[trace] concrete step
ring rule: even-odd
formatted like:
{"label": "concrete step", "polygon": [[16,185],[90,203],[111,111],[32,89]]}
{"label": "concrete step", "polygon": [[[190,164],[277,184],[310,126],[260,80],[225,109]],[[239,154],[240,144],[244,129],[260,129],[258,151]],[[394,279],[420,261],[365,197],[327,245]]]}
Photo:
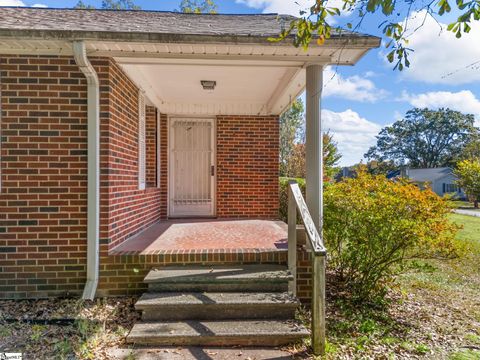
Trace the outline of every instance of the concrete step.
{"label": "concrete step", "polygon": [[295,297],[285,292],[281,293],[187,293],[168,292],[164,293],[144,293],[135,305],[136,309],[142,311],[142,319],[146,321],[161,320],[197,320],[202,319],[206,320],[235,319],[266,319],[270,318],[281,319],[294,318],[296,309],[301,304]]}
{"label": "concrete step", "polygon": [[242,320],[240,321],[196,321],[174,322],[142,322],[135,324],[127,338],[127,342],[139,345],[202,346],[280,346],[296,342],[309,335],[308,329],[294,321],[262,320]]}
{"label": "concrete step", "polygon": [[260,265],[255,264],[251,265],[211,266],[199,266],[165,267],[152,270],[148,273],[144,280],[148,285],[150,291],[157,292],[171,291],[176,292],[278,292],[288,291],[288,281],[293,278],[285,266],[277,265]]}

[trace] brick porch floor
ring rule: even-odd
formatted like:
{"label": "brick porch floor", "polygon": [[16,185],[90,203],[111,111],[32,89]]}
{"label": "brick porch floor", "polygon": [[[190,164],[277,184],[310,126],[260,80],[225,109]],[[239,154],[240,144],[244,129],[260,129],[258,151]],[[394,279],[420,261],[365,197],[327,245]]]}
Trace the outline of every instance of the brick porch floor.
{"label": "brick porch floor", "polygon": [[286,224],[280,221],[260,220],[198,220],[187,219],[183,220],[170,220],[158,222],[140,233],[134,236],[110,251],[110,254],[129,255],[137,255],[203,253],[221,252],[232,253],[244,252],[248,253],[257,252],[274,252],[287,250],[287,229]]}

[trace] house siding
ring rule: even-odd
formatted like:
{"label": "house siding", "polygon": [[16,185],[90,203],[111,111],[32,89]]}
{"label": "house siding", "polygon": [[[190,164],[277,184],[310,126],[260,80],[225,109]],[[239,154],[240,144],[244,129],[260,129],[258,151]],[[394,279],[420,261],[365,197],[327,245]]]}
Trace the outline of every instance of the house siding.
{"label": "house siding", "polygon": [[[87,181],[87,89],[86,80],[71,57],[49,56],[13,56],[0,56],[2,156],[1,163],[2,187],[0,193],[0,298],[31,298],[80,295],[86,282]],[[168,116],[160,114],[160,160],[151,149],[157,142],[155,109],[147,107],[147,182],[150,186],[143,190],[138,190],[138,89],[112,58],[96,58],[91,60],[100,80],[100,278],[97,296],[137,294],[145,290],[143,278],[150,268],[170,264],[286,263],[286,252],[246,253],[242,252],[150,255],[146,256],[110,255],[113,248],[159,219],[167,218],[168,194]],[[278,117],[221,116],[217,118],[218,216],[226,218],[278,218]],[[155,187],[157,174],[153,168],[158,160],[160,165],[160,188]]]}

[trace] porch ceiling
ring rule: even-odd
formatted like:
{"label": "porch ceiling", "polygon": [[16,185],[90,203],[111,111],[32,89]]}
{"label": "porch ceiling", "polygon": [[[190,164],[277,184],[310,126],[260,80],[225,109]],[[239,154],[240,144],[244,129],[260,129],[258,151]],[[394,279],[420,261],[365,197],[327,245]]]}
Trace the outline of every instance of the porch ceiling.
{"label": "porch ceiling", "polygon": [[[213,60],[177,60],[173,61],[132,59],[128,58],[115,58],[134,82],[145,91],[149,100],[163,112],[172,115],[184,115],[188,114],[197,115],[257,115],[280,114],[299,94],[305,87],[305,72],[301,63],[295,62],[284,63],[280,62],[237,61]],[[215,90],[204,90],[201,84],[201,80],[212,80],[216,82]]]}

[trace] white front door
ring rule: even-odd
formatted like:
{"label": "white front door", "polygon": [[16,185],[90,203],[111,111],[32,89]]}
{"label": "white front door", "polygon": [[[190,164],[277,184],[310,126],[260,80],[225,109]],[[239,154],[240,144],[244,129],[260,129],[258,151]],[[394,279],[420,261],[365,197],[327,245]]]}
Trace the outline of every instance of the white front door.
{"label": "white front door", "polygon": [[213,216],[215,212],[215,123],[213,119],[197,118],[171,118],[170,125],[170,164],[169,213],[170,217],[187,216]]}

